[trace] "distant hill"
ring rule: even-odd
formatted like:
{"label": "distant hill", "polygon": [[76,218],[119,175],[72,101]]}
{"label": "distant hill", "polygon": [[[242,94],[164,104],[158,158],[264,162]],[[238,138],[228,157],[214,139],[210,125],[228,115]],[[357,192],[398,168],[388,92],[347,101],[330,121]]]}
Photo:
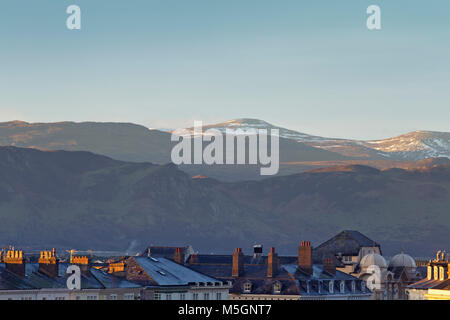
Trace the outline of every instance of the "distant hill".
{"label": "distant hill", "polygon": [[379,170],[362,166],[343,167],[271,178],[260,181],[226,183],[204,177],[194,179],[174,166],[124,162],[86,152],[44,151],[12,147],[0,147],[0,243],[41,247],[53,246],[82,249],[124,250],[131,244],[144,247],[149,244],[179,245],[188,243],[203,251],[228,251],[237,246],[249,247],[255,243],[278,247],[288,252],[294,250],[300,240],[311,240],[314,245],[344,229],[356,229],[381,243],[386,254],[396,253],[402,248],[415,255],[431,255],[437,249],[445,248],[450,239],[450,167],[446,165],[421,166],[421,170]]}
{"label": "distant hill", "polygon": [[137,162],[149,162],[163,164],[170,162],[170,153],[171,149],[170,138],[171,134],[163,131],[151,130],[143,126],[129,123],[68,122],[48,123],[30,123],[18,121],[0,123],[0,145],[42,149],[45,150],[89,151],[119,160]]}
{"label": "distant hill", "polygon": [[[319,137],[280,127],[258,119],[243,118],[204,126],[204,130],[213,128],[223,132],[227,129],[278,129],[280,133],[280,168],[279,175],[287,175],[307,171],[311,169],[337,165],[360,164],[373,166],[379,168],[402,168],[415,166],[415,162],[432,157],[450,158],[450,133],[425,131],[419,131],[388,139],[373,141],[364,141]],[[174,144],[170,140],[170,132],[151,129],[131,123],[64,122],[54,123],[29,123],[18,121],[0,123],[0,146],[12,146],[50,150],[88,151],[107,156],[117,160],[132,162],[149,162],[157,164],[169,164],[171,150]],[[254,165],[240,165],[236,166],[218,165],[214,166],[200,165],[183,165],[179,168],[192,176],[203,175],[224,181],[258,180],[262,178],[259,173],[259,167]]]}
{"label": "distant hill", "polygon": [[[348,139],[329,138],[311,135],[277,126],[259,119],[243,118],[203,126],[206,129],[217,129],[223,132],[227,129],[240,129],[245,130],[252,129],[278,129],[280,133],[280,137],[309,145],[313,147],[341,154],[348,157],[359,158],[369,160],[382,160],[415,161],[433,157],[445,157],[450,158],[450,132],[420,131],[412,132],[395,137],[381,140],[371,140],[367,141]],[[303,161],[299,159],[296,161]]]}

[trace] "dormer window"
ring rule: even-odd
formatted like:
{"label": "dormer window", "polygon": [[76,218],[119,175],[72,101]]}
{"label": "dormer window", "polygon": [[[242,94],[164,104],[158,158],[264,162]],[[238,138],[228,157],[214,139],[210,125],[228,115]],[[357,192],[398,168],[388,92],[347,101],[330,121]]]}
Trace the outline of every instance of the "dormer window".
{"label": "dormer window", "polygon": [[439,267],[439,279],[440,281],[444,281],[445,279],[444,271],[444,267]]}
{"label": "dormer window", "polygon": [[365,292],[365,282],[363,281],[361,281],[361,291],[364,292]]}
{"label": "dormer window", "polygon": [[330,293],[334,293],[334,282],[332,279],[329,283],[329,291]]}
{"label": "dormer window", "polygon": [[252,289],[252,285],[251,282],[248,281],[244,283],[244,293],[250,293]]}
{"label": "dormer window", "polygon": [[352,260],[352,256],[343,256],[343,262],[346,263],[351,263],[353,259]]}
{"label": "dormer window", "polygon": [[352,281],[351,286],[352,293],[355,293],[356,289],[356,285],[355,281]]}
{"label": "dormer window", "polygon": [[345,283],[346,282],[342,281],[340,283],[340,293],[343,293],[341,294],[345,293]]}
{"label": "dormer window", "polygon": [[434,266],[434,280],[438,280],[439,275],[438,272],[438,267],[436,266]]}
{"label": "dormer window", "polygon": [[274,294],[280,294],[281,292],[281,287],[282,287],[280,282],[277,281],[274,285],[273,288]]}

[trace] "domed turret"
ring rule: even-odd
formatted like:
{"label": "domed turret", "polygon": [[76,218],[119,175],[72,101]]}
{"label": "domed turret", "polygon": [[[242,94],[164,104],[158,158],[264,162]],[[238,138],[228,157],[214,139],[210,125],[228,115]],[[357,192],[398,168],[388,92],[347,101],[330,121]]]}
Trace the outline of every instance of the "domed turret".
{"label": "domed turret", "polygon": [[401,267],[410,268],[416,268],[415,260],[410,256],[403,252],[401,253],[396,255],[390,260],[389,264],[389,268]]}
{"label": "domed turret", "polygon": [[362,258],[360,262],[360,266],[362,270],[366,270],[368,268],[373,265],[377,266],[381,269],[383,269],[387,268],[387,264],[385,259],[380,255],[376,253],[371,253],[366,255]]}

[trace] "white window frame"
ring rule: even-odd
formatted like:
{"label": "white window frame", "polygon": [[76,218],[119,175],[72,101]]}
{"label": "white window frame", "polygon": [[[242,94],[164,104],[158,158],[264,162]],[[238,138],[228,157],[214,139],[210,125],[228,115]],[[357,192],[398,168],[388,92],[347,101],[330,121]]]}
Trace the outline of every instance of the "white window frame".
{"label": "white window frame", "polygon": [[252,289],[252,283],[248,281],[244,283],[244,287],[243,289],[244,293],[250,293]]}
{"label": "white window frame", "polygon": [[273,286],[273,290],[274,294],[280,294],[281,292],[282,287],[281,283],[277,281],[278,282],[275,282]]}

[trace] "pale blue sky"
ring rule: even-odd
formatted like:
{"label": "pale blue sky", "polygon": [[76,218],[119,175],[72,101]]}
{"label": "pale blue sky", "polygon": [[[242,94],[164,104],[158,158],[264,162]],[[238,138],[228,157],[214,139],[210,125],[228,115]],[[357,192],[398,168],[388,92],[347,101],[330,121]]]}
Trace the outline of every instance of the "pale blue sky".
{"label": "pale blue sky", "polygon": [[[300,0],[94,0],[3,0],[0,4],[0,122],[16,119],[33,122],[74,121],[128,121],[154,127],[175,127],[191,126],[194,119],[209,123],[244,117],[258,118],[293,129],[316,135],[366,139],[384,138],[414,130],[450,131],[450,2],[446,0],[418,1],[347,0],[343,1],[329,0],[304,1]],[[82,31],[70,31],[65,28],[66,8],[73,3],[82,8]],[[382,8],[382,31],[369,31],[366,27],[366,7],[376,3]]]}

